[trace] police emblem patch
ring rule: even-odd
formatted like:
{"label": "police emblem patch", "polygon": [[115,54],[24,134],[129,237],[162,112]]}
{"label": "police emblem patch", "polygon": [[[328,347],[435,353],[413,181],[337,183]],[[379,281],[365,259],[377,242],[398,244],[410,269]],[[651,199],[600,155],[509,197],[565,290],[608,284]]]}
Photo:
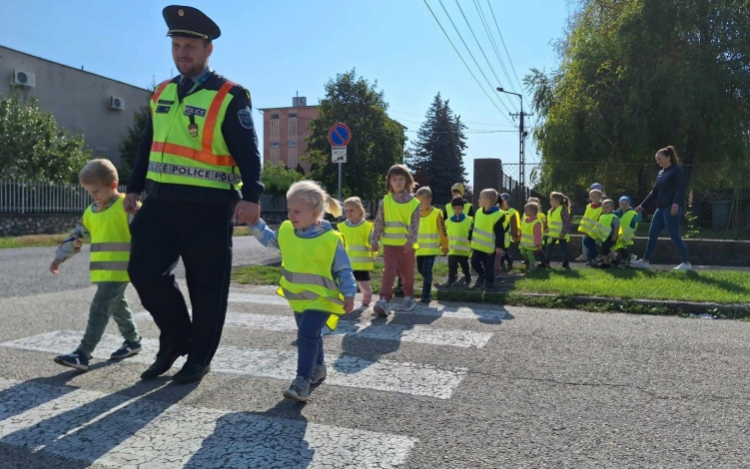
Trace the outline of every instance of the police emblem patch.
{"label": "police emblem patch", "polygon": [[243,128],[248,129],[248,130],[253,128],[253,122],[251,117],[251,113],[249,108],[238,111],[238,117],[241,124]]}

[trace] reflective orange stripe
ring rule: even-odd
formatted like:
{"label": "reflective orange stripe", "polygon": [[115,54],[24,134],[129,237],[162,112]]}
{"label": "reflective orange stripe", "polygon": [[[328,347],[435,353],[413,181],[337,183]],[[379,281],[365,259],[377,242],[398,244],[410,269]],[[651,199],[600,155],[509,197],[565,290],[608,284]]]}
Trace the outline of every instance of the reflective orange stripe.
{"label": "reflective orange stripe", "polygon": [[170,84],[172,80],[167,80],[159,85],[156,89],[153,95],[152,99],[154,103],[157,103],[160,96],[166,87]]}
{"label": "reflective orange stripe", "polygon": [[204,163],[217,166],[235,166],[235,161],[231,155],[225,156],[219,156],[204,152],[188,147],[170,143],[156,142],[152,143],[151,151],[159,153],[165,153],[187,158]]}
{"label": "reflective orange stripe", "polygon": [[[226,81],[220,88],[214,98],[208,111],[204,126],[203,138],[202,140],[203,152],[209,154],[212,152],[212,148],[214,132],[221,107],[224,99],[231,89],[236,84],[230,81]],[[234,165],[234,161],[233,158],[231,164],[226,165]]]}

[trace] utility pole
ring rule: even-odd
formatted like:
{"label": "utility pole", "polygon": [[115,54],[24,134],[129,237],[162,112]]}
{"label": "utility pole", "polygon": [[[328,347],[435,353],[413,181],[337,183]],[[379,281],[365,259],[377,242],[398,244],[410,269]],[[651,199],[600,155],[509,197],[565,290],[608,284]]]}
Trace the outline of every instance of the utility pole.
{"label": "utility pole", "polygon": [[523,95],[505,90],[498,86],[497,91],[502,93],[511,94],[519,97],[521,102],[521,109],[520,113],[510,113],[511,117],[520,117],[519,134],[519,183],[523,189],[524,200],[518,202],[520,207],[525,202],[525,198],[528,197],[525,178],[525,140],[529,133],[525,129],[525,117],[530,117],[534,115],[532,114],[525,113],[523,109]]}

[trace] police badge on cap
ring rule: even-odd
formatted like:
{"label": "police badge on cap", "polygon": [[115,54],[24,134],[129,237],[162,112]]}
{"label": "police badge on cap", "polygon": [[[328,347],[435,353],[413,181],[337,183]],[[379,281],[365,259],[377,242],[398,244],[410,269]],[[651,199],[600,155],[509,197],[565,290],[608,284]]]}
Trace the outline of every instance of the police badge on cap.
{"label": "police badge on cap", "polygon": [[211,19],[198,9],[186,6],[171,5],[164,8],[163,15],[168,27],[167,36],[173,36],[199,38],[210,41],[220,37],[221,32],[219,27]]}

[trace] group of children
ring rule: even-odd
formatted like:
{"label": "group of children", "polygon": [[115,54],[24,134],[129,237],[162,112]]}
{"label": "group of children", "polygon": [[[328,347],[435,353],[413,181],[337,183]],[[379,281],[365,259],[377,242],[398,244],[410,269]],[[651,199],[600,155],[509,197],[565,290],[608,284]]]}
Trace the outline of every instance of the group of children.
{"label": "group of children", "polygon": [[[288,218],[275,232],[261,220],[249,228],[262,244],[280,250],[282,262],[278,293],[287,299],[296,319],[298,356],[297,376],[282,395],[297,401],[307,401],[312,387],[322,382],[327,376],[322,340],[323,327],[335,329],[340,316],[353,310],[358,287],[363,296],[362,307],[371,305],[373,290],[370,283],[376,255],[381,254],[384,260],[380,297],[373,307],[375,314],[384,317],[390,312],[394,281],[398,278],[406,297],[397,309],[408,312],[416,307],[414,296],[415,266],[423,277],[422,302],[430,303],[434,262],[438,255],[448,255],[449,277],[444,287],[472,286],[471,266],[478,275],[474,287],[493,290],[498,269],[511,269],[513,261],[507,250],[516,242],[529,270],[536,270],[535,259],[547,247],[541,265],[549,267],[555,243],[561,246],[564,267],[568,267],[568,244],[571,227],[570,202],[565,195],[554,191],[550,196],[550,210],[544,215],[539,199],[528,199],[521,216],[509,206],[510,196],[487,188],[479,194],[477,212],[463,197],[463,187],[459,183],[452,188],[453,199],[446,207],[446,214],[432,206],[432,193],[429,187],[421,187],[413,194],[415,182],[405,165],[393,165],[386,175],[386,194],[379,205],[374,223],[367,221],[364,206],[358,197],[350,197],[342,204],[347,219],[335,229],[323,216],[328,213],[338,218],[343,208],[315,182],[303,181],[292,184],[287,194]],[[112,354],[112,359],[124,359],[141,351],[140,338],[124,293],[129,280],[127,272],[130,239],[129,218],[122,206],[123,195],[117,192],[118,180],[117,171],[109,160],[93,160],[80,172],[80,181],[95,201],[83,216],[81,223],[59,248],[49,270],[56,275],[61,264],[80,250],[83,241],[91,241],[91,280],[99,286],[90,310],[88,325],[80,346],[72,353],[55,357],[57,363],[86,371],[91,355],[101,338],[109,318],[113,316],[125,340],[121,348]],[[585,235],[586,257],[591,264],[606,267],[617,262],[616,252],[629,261],[627,248],[631,245],[640,216],[631,208],[628,197],[622,197],[617,212],[611,199],[602,199],[601,187],[594,187],[579,229]],[[459,266],[464,278],[458,279]]]}

